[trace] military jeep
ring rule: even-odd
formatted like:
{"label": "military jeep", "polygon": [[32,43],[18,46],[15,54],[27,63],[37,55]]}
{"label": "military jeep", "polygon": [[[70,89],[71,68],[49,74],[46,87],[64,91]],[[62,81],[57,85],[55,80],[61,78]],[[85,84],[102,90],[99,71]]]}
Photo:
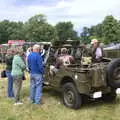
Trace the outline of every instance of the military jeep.
{"label": "military jeep", "polygon": [[[97,63],[92,63],[84,64],[81,62],[82,60],[84,48],[84,46],[80,46],[75,40],[76,44],[64,44],[57,46],[56,45],[50,46],[46,55],[47,57],[45,69],[45,77],[44,84],[56,88],[56,90],[59,90],[62,94],[62,100],[65,106],[75,109],[79,109],[84,101],[83,96],[87,96],[88,98],[93,99],[101,98],[104,100],[108,100],[112,101],[115,100],[117,93],[119,93],[120,91],[119,86],[120,88],[120,59],[113,59],[115,60],[104,58],[101,62]],[[59,51],[63,46],[68,48],[69,52],[69,54],[73,55],[76,61],[75,64],[68,65],[67,67],[63,67],[59,69],[59,71],[54,74],[51,74],[50,71],[50,65],[54,65],[56,58],[57,55],[58,57]],[[79,53],[78,51],[79,49]]]}

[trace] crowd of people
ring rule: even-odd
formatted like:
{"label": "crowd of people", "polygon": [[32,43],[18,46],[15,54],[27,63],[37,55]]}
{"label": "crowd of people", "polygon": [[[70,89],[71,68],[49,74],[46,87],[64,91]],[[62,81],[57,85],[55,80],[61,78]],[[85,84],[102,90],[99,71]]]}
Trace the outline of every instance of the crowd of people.
{"label": "crowd of people", "polygon": [[18,105],[23,104],[20,97],[21,88],[22,88],[23,79],[25,79],[25,75],[24,71],[26,70],[29,71],[30,75],[30,101],[35,104],[41,104],[42,90],[43,77],[44,71],[43,54],[45,53],[42,53],[43,49],[43,46],[35,45],[33,47],[28,49],[25,55],[22,47],[11,48],[7,50],[6,59],[6,73],[8,80],[8,89],[7,91],[8,97],[16,99],[15,100],[15,104],[13,105]]}
{"label": "crowd of people", "polygon": [[[24,52],[22,48],[23,47],[11,48],[7,50],[6,59],[6,73],[8,80],[8,87],[7,94],[8,92],[8,97],[16,99],[15,100],[15,104],[13,105],[18,105],[23,104],[21,100],[20,95],[21,90],[23,81],[25,75],[24,71],[26,70],[29,72],[30,76],[30,94],[29,99],[31,103],[36,104],[42,104],[42,93],[43,83],[44,67],[44,63],[45,51],[43,45],[38,45],[36,44],[32,47],[28,48],[27,52],[26,50],[26,55],[24,55]],[[73,56],[69,55],[67,50],[66,48],[62,48],[61,50],[61,54],[56,58],[56,62],[54,66],[50,66],[50,73],[53,74],[59,71],[60,67],[63,66],[67,66],[67,65],[75,63]],[[93,39],[91,42],[92,48],[92,55],[93,61],[100,62],[103,56],[103,52],[100,46],[99,47],[99,42],[97,39]]]}

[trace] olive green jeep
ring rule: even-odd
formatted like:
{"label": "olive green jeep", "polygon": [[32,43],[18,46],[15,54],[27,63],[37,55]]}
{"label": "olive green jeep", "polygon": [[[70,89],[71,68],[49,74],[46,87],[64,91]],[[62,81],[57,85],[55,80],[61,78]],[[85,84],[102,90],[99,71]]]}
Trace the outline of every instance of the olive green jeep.
{"label": "olive green jeep", "polygon": [[[56,88],[56,90],[59,90],[62,94],[62,99],[65,106],[75,109],[79,109],[84,101],[83,96],[87,96],[89,98],[94,99],[99,98],[103,98],[104,100],[108,100],[112,101],[115,100],[117,93],[120,93],[120,88],[119,90],[120,84],[120,59],[115,59],[113,60],[104,58],[100,63],[93,63],[91,62],[87,63],[82,62],[83,55],[85,47],[78,44],[76,40],[75,42],[71,42],[68,44],[63,44],[58,46],[56,45],[50,46],[47,53],[46,54],[46,59],[45,57],[46,62],[45,71],[45,77],[44,84]],[[63,46],[68,48],[69,52],[69,54],[73,55],[76,61],[75,64],[68,65],[67,67],[63,67],[58,70],[59,71],[53,74],[50,73],[50,65],[54,65],[56,61],[56,56],[58,56],[60,48],[64,47]]]}

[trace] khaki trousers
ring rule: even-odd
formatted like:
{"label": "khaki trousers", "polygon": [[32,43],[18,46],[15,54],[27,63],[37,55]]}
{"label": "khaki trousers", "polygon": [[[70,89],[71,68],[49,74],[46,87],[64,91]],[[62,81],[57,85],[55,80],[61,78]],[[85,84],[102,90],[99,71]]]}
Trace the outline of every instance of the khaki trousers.
{"label": "khaki trousers", "polygon": [[20,100],[20,93],[22,85],[23,80],[22,79],[22,75],[18,75],[20,76],[13,76],[14,88],[15,102],[21,101]]}

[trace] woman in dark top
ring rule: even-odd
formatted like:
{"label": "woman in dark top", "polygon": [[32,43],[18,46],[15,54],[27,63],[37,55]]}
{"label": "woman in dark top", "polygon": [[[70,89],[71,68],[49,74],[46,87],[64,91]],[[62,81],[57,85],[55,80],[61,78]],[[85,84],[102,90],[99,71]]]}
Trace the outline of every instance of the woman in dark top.
{"label": "woman in dark top", "polygon": [[12,66],[13,56],[14,52],[13,49],[8,49],[7,52],[5,59],[6,57],[5,62],[6,60],[6,73],[8,80],[8,87],[7,91],[8,97],[14,97],[13,88],[13,78],[11,74]]}

